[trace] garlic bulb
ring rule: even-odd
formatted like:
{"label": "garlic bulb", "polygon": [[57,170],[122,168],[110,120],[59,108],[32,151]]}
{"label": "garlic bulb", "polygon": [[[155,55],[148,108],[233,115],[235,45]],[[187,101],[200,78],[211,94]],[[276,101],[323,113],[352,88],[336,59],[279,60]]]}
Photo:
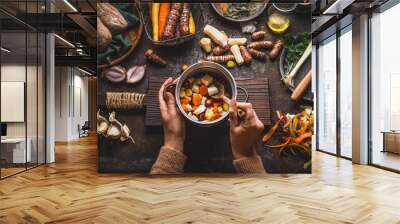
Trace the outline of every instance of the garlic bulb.
{"label": "garlic bulb", "polygon": [[101,135],[105,135],[107,131],[109,126],[109,121],[108,123],[107,119],[100,115],[100,111],[98,111],[97,114],[97,133]]}

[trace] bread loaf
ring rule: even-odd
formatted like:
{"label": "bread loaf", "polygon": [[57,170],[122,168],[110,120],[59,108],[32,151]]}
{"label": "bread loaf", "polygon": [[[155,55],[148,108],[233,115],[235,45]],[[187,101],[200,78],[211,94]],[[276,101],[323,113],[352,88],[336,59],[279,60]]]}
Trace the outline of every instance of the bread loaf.
{"label": "bread loaf", "polygon": [[97,17],[97,38],[98,48],[99,50],[103,50],[108,47],[112,40],[112,35],[109,29],[104,25],[99,17]]}
{"label": "bread loaf", "polygon": [[97,6],[97,13],[98,17],[102,20],[103,24],[113,33],[118,33],[123,31],[127,28],[128,24],[124,17],[121,14],[112,4],[108,3],[98,3]]}

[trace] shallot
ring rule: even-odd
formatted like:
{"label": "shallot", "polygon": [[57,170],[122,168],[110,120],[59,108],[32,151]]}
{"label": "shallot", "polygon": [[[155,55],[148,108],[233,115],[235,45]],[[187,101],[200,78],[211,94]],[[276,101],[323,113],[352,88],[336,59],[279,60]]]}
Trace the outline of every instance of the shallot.
{"label": "shallot", "polygon": [[134,66],[129,69],[128,70],[127,72],[126,83],[128,83],[132,84],[137,83],[143,79],[145,73],[146,65],[142,65],[144,66]]}
{"label": "shallot", "polygon": [[124,81],[126,78],[126,70],[124,67],[120,66],[114,66],[104,71],[103,74],[104,77],[111,82],[116,83],[118,83]]}

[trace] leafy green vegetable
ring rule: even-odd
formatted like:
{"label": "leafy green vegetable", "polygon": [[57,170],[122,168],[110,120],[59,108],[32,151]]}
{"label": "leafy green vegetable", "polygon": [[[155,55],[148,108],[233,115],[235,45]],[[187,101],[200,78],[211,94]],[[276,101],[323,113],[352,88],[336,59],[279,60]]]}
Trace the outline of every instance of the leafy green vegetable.
{"label": "leafy green vegetable", "polygon": [[311,40],[311,36],[310,33],[302,33],[295,35],[286,36],[284,37],[285,47],[285,51],[286,53],[283,65],[284,73],[285,74],[289,74],[290,72],[296,64],[303,54],[309,44]]}

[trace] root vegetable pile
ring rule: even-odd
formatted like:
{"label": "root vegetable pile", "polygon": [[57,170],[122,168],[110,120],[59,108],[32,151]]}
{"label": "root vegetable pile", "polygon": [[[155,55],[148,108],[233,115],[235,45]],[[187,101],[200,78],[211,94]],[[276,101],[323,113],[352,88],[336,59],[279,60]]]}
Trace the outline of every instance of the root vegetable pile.
{"label": "root vegetable pile", "polygon": [[[219,30],[211,25],[206,25],[204,29],[204,33],[208,38],[201,38],[200,44],[204,52],[211,55],[206,56],[205,60],[219,63],[226,64],[228,68],[233,68],[239,65],[245,64],[248,65],[255,59],[262,61],[266,60],[269,56],[270,60],[274,60],[279,56],[284,44],[282,40],[278,39],[275,41],[267,40],[263,40],[266,35],[266,31],[256,31],[251,34],[251,40],[254,42],[247,43],[247,38],[243,37],[239,37],[229,38],[224,31]],[[261,49],[265,49],[268,51],[261,51]],[[217,46],[212,46],[213,42]],[[229,62],[230,66],[226,63]]]}
{"label": "root vegetable pile", "polygon": [[153,41],[169,40],[183,36],[189,35],[195,33],[195,24],[193,16],[191,12],[189,3],[150,3],[149,6],[151,18],[152,26],[152,37]]}

